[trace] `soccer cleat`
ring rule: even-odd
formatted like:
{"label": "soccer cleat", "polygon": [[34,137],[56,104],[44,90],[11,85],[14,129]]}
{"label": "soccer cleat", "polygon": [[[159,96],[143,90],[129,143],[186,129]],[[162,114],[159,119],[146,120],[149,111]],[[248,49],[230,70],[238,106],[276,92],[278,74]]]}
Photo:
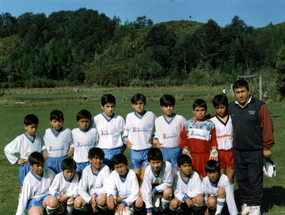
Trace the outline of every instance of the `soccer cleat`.
{"label": "soccer cleat", "polygon": [[250,215],[260,215],[261,214],[260,210],[260,206],[251,206],[251,208],[249,214]]}
{"label": "soccer cleat", "polygon": [[248,204],[244,203],[242,206],[242,210],[241,215],[248,215],[250,213],[251,209],[252,208],[246,205]]}

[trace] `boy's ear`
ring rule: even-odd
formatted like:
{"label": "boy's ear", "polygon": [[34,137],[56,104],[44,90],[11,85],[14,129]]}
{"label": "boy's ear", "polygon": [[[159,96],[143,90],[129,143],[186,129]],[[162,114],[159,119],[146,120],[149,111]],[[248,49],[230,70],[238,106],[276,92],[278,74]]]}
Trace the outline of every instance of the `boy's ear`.
{"label": "boy's ear", "polygon": [[101,105],[101,109],[104,109],[104,107],[105,106]]}
{"label": "boy's ear", "polygon": [[88,159],[91,164],[91,159],[89,157]]}

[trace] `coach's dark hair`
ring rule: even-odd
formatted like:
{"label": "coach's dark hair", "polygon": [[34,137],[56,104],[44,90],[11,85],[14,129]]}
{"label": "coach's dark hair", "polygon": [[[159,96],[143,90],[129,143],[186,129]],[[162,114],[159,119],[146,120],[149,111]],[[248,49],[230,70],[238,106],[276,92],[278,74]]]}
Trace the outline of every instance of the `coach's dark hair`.
{"label": "coach's dark hair", "polygon": [[82,111],[78,112],[76,118],[78,122],[80,119],[87,119],[91,120],[92,116],[90,112],[87,110],[80,110]]}
{"label": "coach's dark hair", "polygon": [[134,94],[136,95],[132,96],[131,101],[132,104],[135,104],[136,101],[137,103],[140,99],[145,105],[146,103],[146,97],[142,94]]}
{"label": "coach's dark hair", "polygon": [[67,170],[76,170],[77,166],[76,163],[73,158],[65,158],[63,161],[62,159],[61,168],[62,171]]}
{"label": "coach's dark hair", "polygon": [[25,116],[24,121],[24,125],[29,126],[27,125],[38,124],[39,122],[39,120],[37,116],[33,114],[29,114]]}
{"label": "coach's dark hair", "polygon": [[100,159],[104,159],[104,155],[105,155],[103,150],[102,149],[97,147],[94,147],[90,149],[88,153],[88,158],[93,159],[91,158],[99,157]]}
{"label": "coach's dark hair", "polygon": [[36,152],[32,152],[29,156],[28,160],[30,165],[39,164],[45,163],[45,159],[42,153],[35,151]]}
{"label": "coach's dark hair", "polygon": [[112,159],[112,163],[113,165],[117,165],[122,163],[126,165],[128,165],[128,161],[126,156],[123,154],[122,153],[115,155]]}
{"label": "coach's dark hair", "polygon": [[240,79],[241,80],[237,80],[233,85],[233,89],[235,90],[235,89],[244,87],[248,90],[249,90],[249,86],[247,81]]}
{"label": "coach's dark hair", "polygon": [[213,106],[215,107],[221,105],[221,104],[226,106],[227,108],[228,104],[228,99],[226,95],[222,94],[219,94],[215,96],[213,100]]}
{"label": "coach's dark hair", "polygon": [[194,101],[193,106],[193,110],[197,107],[202,107],[206,109],[207,111],[207,105],[205,101],[201,99],[198,99]]}
{"label": "coach's dark hair", "polygon": [[172,106],[174,107],[175,105],[175,97],[172,95],[164,94],[166,95],[161,96],[160,101],[160,106],[165,106],[163,107]]}
{"label": "coach's dark hair", "polygon": [[181,154],[177,159],[177,163],[180,168],[181,165],[188,164],[192,164],[192,160],[191,157],[185,154]]}
{"label": "coach's dark hair", "polygon": [[208,173],[212,173],[216,171],[220,173],[220,165],[218,161],[212,160],[210,160],[206,162],[205,167],[205,172]]}
{"label": "coach's dark hair", "polygon": [[50,115],[50,120],[55,120],[53,119],[57,120],[61,120],[60,119],[64,120],[64,118],[63,113],[59,110],[53,110]]}
{"label": "coach's dark hair", "polygon": [[147,159],[148,161],[155,160],[162,160],[163,162],[163,156],[161,150],[158,148],[150,148],[147,154]]}
{"label": "coach's dark hair", "polygon": [[116,100],[114,96],[110,94],[104,94],[101,98],[101,105],[103,106],[107,103],[114,103],[112,104],[116,105]]}

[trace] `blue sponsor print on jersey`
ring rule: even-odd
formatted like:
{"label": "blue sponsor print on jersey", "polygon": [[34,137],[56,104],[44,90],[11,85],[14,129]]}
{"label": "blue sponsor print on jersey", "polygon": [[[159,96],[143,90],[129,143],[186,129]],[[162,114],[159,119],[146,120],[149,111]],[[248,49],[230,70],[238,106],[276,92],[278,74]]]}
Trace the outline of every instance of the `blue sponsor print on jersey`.
{"label": "blue sponsor print on jersey", "polygon": [[133,127],[132,130],[132,132],[148,132],[148,129],[145,127],[141,128]]}
{"label": "blue sponsor print on jersey", "polygon": [[255,115],[256,113],[256,111],[252,110],[247,112],[250,114],[248,115]]}
{"label": "blue sponsor print on jersey", "polygon": [[77,142],[77,147],[89,147],[94,145],[94,143],[92,142]]}
{"label": "blue sponsor print on jersey", "polygon": [[48,151],[60,151],[64,150],[64,146],[58,147],[56,147],[50,146]]}
{"label": "blue sponsor print on jersey", "polygon": [[114,132],[101,130],[100,133],[101,136],[110,135],[115,135],[115,133]]}
{"label": "blue sponsor print on jersey", "polygon": [[176,133],[172,133],[174,134],[163,134],[163,139],[167,139],[176,138],[178,137],[178,134]]}

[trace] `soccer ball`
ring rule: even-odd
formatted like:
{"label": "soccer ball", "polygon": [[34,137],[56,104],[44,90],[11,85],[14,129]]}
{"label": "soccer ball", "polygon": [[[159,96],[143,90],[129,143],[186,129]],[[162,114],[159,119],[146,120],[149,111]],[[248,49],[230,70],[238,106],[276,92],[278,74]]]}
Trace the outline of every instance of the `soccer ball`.
{"label": "soccer ball", "polygon": [[124,212],[115,212],[115,215],[133,215],[133,212],[130,207],[124,207],[126,208],[122,211]]}

